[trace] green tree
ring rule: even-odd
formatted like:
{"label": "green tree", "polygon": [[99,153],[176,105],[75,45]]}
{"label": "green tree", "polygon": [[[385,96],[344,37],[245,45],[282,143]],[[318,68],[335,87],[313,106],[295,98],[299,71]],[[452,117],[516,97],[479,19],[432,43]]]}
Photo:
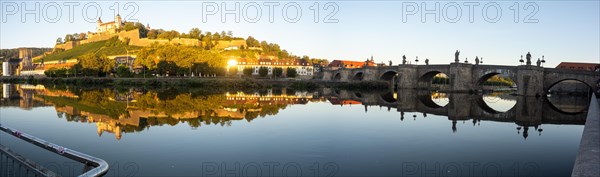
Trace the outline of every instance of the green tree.
{"label": "green tree", "polygon": [[180,33],[174,30],[170,30],[172,31],[167,31],[159,34],[157,37],[157,38],[164,39],[172,40],[172,39],[180,37]]}
{"label": "green tree", "polygon": [[149,31],[146,27],[146,26],[141,23],[137,22],[136,21],[135,25],[139,31],[140,37],[140,38],[144,38],[148,36],[147,35]]}
{"label": "green tree", "polygon": [[123,28],[125,31],[129,31],[132,30],[137,29],[137,28],[133,22],[126,22],[123,27]]}
{"label": "green tree", "polygon": [[87,34],[83,33],[80,33],[78,38],[79,40],[83,40],[87,39]]}
{"label": "green tree", "polygon": [[287,77],[292,77],[292,78],[297,76],[297,72],[295,68],[287,68]]}
{"label": "green tree", "polygon": [[268,74],[268,68],[266,67],[260,67],[258,73],[259,71],[259,75],[262,77],[266,77]]}
{"label": "green tree", "polygon": [[132,74],[129,68],[130,67],[128,67],[124,65],[121,65],[117,68],[116,73],[118,77],[131,77]]}
{"label": "green tree", "polygon": [[67,42],[75,40],[74,39],[74,38],[71,34],[67,34],[64,39],[66,43]]}
{"label": "green tree", "polygon": [[147,34],[147,38],[152,39],[156,39],[159,34],[159,31],[154,29],[150,30]]}
{"label": "green tree", "polygon": [[192,28],[189,32],[189,36],[192,38],[196,39],[200,39],[201,35],[201,30],[198,28]]}
{"label": "green tree", "polygon": [[82,56],[81,56],[77,59],[80,61],[82,68],[87,69],[89,69],[97,73],[97,77],[101,74],[99,73],[104,73],[106,74],[113,70],[114,65],[114,61],[110,59],[104,55],[100,56],[97,56],[93,54],[87,54]]}
{"label": "green tree", "polygon": [[250,36],[246,39],[246,43],[248,47],[260,47],[260,42],[251,36]]}
{"label": "green tree", "polygon": [[62,44],[63,42],[62,38],[58,37],[60,38],[57,38],[56,43],[57,44]]}
{"label": "green tree", "polygon": [[277,67],[273,69],[273,75],[276,77],[281,77],[283,74],[283,68]]}
{"label": "green tree", "polygon": [[254,69],[250,67],[247,67],[243,69],[243,74],[246,76],[251,77],[253,72],[254,72]]}
{"label": "green tree", "polygon": [[221,35],[217,32],[216,32],[212,35],[212,39],[215,41],[217,41],[221,40]]}

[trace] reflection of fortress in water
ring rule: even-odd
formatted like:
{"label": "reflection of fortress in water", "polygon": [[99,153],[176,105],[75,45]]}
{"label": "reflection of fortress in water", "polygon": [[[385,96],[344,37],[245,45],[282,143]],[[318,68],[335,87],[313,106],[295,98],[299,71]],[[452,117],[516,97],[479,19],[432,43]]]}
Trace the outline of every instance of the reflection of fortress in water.
{"label": "reflection of fortress in water", "polygon": [[[142,131],[152,126],[173,125],[185,122],[195,129],[203,124],[229,126],[235,120],[251,121],[256,118],[275,114],[289,105],[328,101],[333,105],[362,105],[367,112],[370,106],[387,107],[390,112],[393,107],[400,115],[400,120],[404,119],[406,113],[410,113],[415,120],[419,111],[424,118],[429,114],[445,116],[452,122],[452,130],[457,131],[456,125],[458,121],[472,120],[474,125],[482,120],[506,122],[515,122],[519,133],[523,130],[523,136],[527,138],[529,127],[533,127],[541,133],[540,124],[584,124],[587,99],[556,95],[551,96],[547,99],[530,97],[516,97],[505,94],[474,95],[422,92],[415,90],[402,90],[398,93],[368,92],[355,92],[342,90],[324,89],[318,92],[301,92],[283,89],[281,90],[273,89],[261,92],[251,93],[237,92],[221,94],[207,95],[188,93],[179,93],[129,90],[124,92],[118,92],[112,89],[103,89],[80,91],[76,94],[70,91],[49,89],[39,86],[3,84],[2,106],[18,106],[25,109],[41,106],[54,106],[59,117],[68,121],[92,123],[96,123],[98,135],[102,135],[105,131],[114,134],[119,140],[123,133]],[[515,105],[499,111],[489,105],[497,101],[511,102]]]}

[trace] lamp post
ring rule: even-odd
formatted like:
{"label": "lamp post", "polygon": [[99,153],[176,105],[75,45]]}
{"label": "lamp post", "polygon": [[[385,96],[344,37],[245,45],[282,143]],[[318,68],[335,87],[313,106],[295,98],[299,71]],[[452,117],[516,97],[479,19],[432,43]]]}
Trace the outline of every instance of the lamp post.
{"label": "lamp post", "polygon": [[545,62],[546,62],[544,58],[544,54],[542,57],[541,64],[542,62],[542,68]]}
{"label": "lamp post", "polygon": [[521,59],[519,61],[521,64],[522,66],[524,62],[523,58],[523,55],[521,55]]}
{"label": "lamp post", "polygon": [[416,61],[416,65],[418,65],[419,59],[418,61],[418,56],[416,56],[415,63]]}

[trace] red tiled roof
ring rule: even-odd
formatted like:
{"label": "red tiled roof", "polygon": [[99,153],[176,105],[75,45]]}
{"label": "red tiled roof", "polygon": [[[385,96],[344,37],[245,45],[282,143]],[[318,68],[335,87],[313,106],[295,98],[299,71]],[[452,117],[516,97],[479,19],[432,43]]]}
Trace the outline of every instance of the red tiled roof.
{"label": "red tiled roof", "polygon": [[600,64],[598,63],[587,63],[569,62],[562,62],[555,68],[563,69],[582,70],[590,71],[594,71],[600,68]]}
{"label": "red tiled roof", "polygon": [[354,68],[362,68],[365,64],[366,62],[367,66],[376,66],[376,64],[374,62],[370,61],[358,61],[340,60],[333,60],[329,65],[329,67],[335,67]]}

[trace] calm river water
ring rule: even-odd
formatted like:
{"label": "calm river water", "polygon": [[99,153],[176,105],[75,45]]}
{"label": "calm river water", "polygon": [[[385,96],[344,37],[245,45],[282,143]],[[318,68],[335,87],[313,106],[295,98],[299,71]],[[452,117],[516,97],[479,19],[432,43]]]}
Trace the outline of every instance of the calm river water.
{"label": "calm river water", "polygon": [[[552,96],[545,98],[528,98],[512,96],[506,93],[492,93],[480,95],[435,93],[410,90],[397,93],[352,91],[328,89],[307,92],[289,89],[272,89],[253,92],[210,92],[192,89],[108,89],[47,88],[40,86],[3,84],[2,106],[0,110],[0,124],[10,127],[60,145],[106,160],[111,165],[107,176],[570,176],[585,121],[586,97]],[[70,176],[82,173],[82,165],[19,140],[5,133],[0,133],[0,143],[62,175]]]}

